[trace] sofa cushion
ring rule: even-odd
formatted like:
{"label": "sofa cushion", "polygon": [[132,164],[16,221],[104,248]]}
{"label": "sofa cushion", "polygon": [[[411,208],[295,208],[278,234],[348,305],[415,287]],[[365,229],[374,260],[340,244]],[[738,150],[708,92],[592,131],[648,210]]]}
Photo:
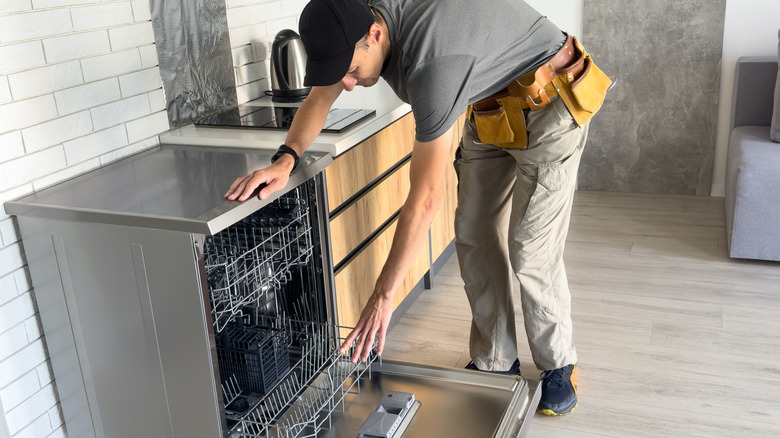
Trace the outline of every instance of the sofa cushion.
{"label": "sofa cushion", "polygon": [[768,140],[769,127],[765,126],[744,126],[733,129],[729,144],[725,203],[726,207],[727,236],[730,256],[734,258],[754,259],[780,261],[780,229],[777,225],[777,219],[780,215],[780,176],[780,147]]}
{"label": "sofa cushion", "polygon": [[778,62],[779,64],[777,81],[775,86],[774,107],[773,115],[770,130],[770,138],[774,141],[780,143],[780,29],[778,32]]}

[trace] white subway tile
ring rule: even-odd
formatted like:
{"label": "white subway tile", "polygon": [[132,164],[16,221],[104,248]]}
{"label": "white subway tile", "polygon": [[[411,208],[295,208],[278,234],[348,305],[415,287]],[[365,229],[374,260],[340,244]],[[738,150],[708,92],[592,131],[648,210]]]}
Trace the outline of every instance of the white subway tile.
{"label": "white subway tile", "polygon": [[33,0],[33,8],[38,9],[51,8],[65,6],[83,5],[97,2],[94,0]]}
{"label": "white subway tile", "polygon": [[154,44],[143,46],[138,48],[141,58],[143,68],[148,68],[160,65],[159,64],[159,61],[155,43]]}
{"label": "white subway tile", "polygon": [[117,78],[110,78],[100,81],[91,83],[56,92],[54,94],[59,114],[68,114],[105,104],[114,101],[119,100],[121,96]]}
{"label": "white subway tile", "polygon": [[109,52],[111,48],[109,42],[108,33],[105,29],[96,31],[74,34],[65,36],[46,39],[42,41],[47,62],[51,64],[64,61],[77,59]]}
{"label": "white subway tile", "polygon": [[45,416],[49,422],[49,427],[51,430],[51,423],[49,418],[48,411],[57,404],[57,399],[54,390],[53,385],[48,385],[28,397],[16,407],[8,411],[6,418],[8,422],[9,430],[19,430],[28,424],[30,419]]}
{"label": "white subway tile", "polygon": [[14,221],[10,218],[0,221],[0,234],[5,246],[15,242],[19,240],[19,236],[15,226]]}
{"label": "white subway tile", "polygon": [[141,95],[132,97],[90,109],[95,130],[99,130],[145,116],[150,114],[149,103],[148,99],[146,95]]}
{"label": "white subway tile", "polygon": [[149,0],[132,0],[132,8],[135,22],[146,21],[150,21],[151,19],[150,4]]}
{"label": "white subway tile", "polygon": [[[14,354],[0,362],[0,387],[4,387],[28,372],[35,367],[45,362],[46,357],[42,342],[36,341],[28,345]],[[21,297],[16,300],[24,298]]]}
{"label": "white subway tile", "polygon": [[29,343],[34,341],[40,338],[42,334],[41,331],[38,316],[33,316],[35,317],[27,319],[24,323],[26,333],[26,337]]}
{"label": "white subway tile", "polygon": [[48,95],[35,98],[18,101],[2,105],[0,105],[0,133],[4,133],[13,130],[22,128],[48,120],[57,116],[55,101],[52,95]]}
{"label": "white subway tile", "polygon": [[[5,410],[9,413],[27,399],[31,397],[41,390],[36,372],[32,370],[4,388],[0,389],[0,399]],[[9,422],[9,429],[20,429],[21,427],[12,428]],[[43,413],[39,412],[35,417],[39,416]],[[20,426],[25,426],[28,422],[26,422]]]}
{"label": "white subway tile", "polygon": [[[241,6],[245,6],[254,5],[260,3],[268,3],[275,2],[272,0],[227,0],[226,4],[228,9]],[[276,0],[277,3],[281,2],[281,0]]]}
{"label": "white subway tile", "polygon": [[122,96],[125,97],[131,96],[162,88],[162,83],[161,74],[159,68],[155,67],[153,68],[128,74],[119,77],[120,88]]}
{"label": "white subway tile", "polygon": [[78,163],[83,162],[122,147],[128,144],[126,130],[123,124],[112,128],[97,132],[81,138],[63,144],[67,161],[71,165]]}
{"label": "white subway tile", "polygon": [[[14,271],[23,265],[23,261],[21,253],[21,245],[18,243],[13,243],[0,249],[0,276],[4,276]],[[11,319],[9,319],[12,315],[5,315],[4,308],[10,304],[6,304],[3,308],[0,308],[0,332],[13,325]]]}
{"label": "white subway tile", "polygon": [[274,36],[280,31],[286,29],[291,29],[295,30],[298,28],[297,21],[295,17],[288,17],[275,20],[270,20],[265,23],[268,35]]}
{"label": "white subway tile", "polygon": [[158,137],[154,137],[135,144],[110,152],[100,157],[101,165],[105,165],[126,157],[153,147],[159,144],[159,140]]}
{"label": "white subway tile", "polygon": [[92,121],[89,111],[83,111],[75,114],[63,117],[22,130],[22,135],[24,139],[25,149],[28,154],[87,134],[92,131]]}
{"label": "white subway tile", "polygon": [[265,90],[270,90],[270,82],[267,78],[263,80],[254,82],[236,87],[237,99],[239,104],[253,100],[263,96]]}
{"label": "white subway tile", "polygon": [[8,76],[11,89],[15,100],[19,100],[42,95],[65,89],[79,84],[84,83],[81,68],[79,61],[71,61],[65,63],[48,66],[13,74]]}
{"label": "white subway tile", "polygon": [[64,180],[89,171],[94,169],[100,166],[100,162],[97,158],[91,159],[93,160],[84,161],[68,167],[60,171],[52,173],[34,181],[33,182],[33,186],[36,191],[40,190],[58,183]]}
{"label": "white subway tile", "polygon": [[38,376],[40,386],[43,387],[50,383],[54,380],[51,372],[50,365],[47,361],[34,368]]}
{"label": "white subway tile", "polygon": [[68,438],[64,433],[60,427],[64,424],[62,413],[59,404],[49,409],[48,413],[52,427],[53,428],[57,428],[61,432],[57,434],[57,430],[56,430],[46,438]]}
{"label": "white subway tile", "polygon": [[155,43],[152,22],[143,22],[141,23],[108,29],[112,50],[119,50],[143,46]]}
{"label": "white subway tile", "polygon": [[[54,430],[51,434],[46,436],[46,438],[68,438],[67,434],[64,429],[64,428],[57,426],[58,428]],[[50,419],[54,425],[54,421],[50,410],[49,416],[50,414]],[[59,424],[62,425],[62,421],[60,420]],[[55,409],[58,413],[59,409]]]}
{"label": "white subway tile", "polygon": [[26,11],[32,8],[30,0],[2,0],[0,3],[0,14],[4,14],[8,13]]}
{"label": "white subway tile", "polygon": [[288,15],[300,15],[304,7],[305,7],[309,0],[286,0],[281,3],[282,13]]}
{"label": "white subway tile", "polygon": [[30,285],[31,283],[29,279],[27,269],[19,269],[13,273],[16,284],[16,286],[18,293],[28,292],[31,288]]}
{"label": "white subway tile", "polygon": [[84,82],[90,82],[136,71],[142,68],[140,56],[138,50],[134,49],[88,58],[82,59],[81,63],[84,75]]}
{"label": "white subway tile", "polygon": [[234,28],[257,24],[282,17],[282,12],[283,6],[279,1],[274,3],[268,3],[250,6],[231,8],[226,10],[227,22],[229,28]]}
{"label": "white subway tile", "polygon": [[0,43],[4,44],[6,43],[72,32],[73,28],[69,10],[65,9],[52,10],[24,13],[4,16],[0,16]]}
{"label": "white subway tile", "polygon": [[166,101],[163,88],[149,93],[148,94],[150,105],[150,110],[153,112],[161,111],[166,109]]}
{"label": "white subway tile", "polygon": [[[10,329],[15,326],[34,316],[34,308],[31,296],[28,292],[10,301],[3,305],[0,309],[0,333]],[[3,257],[2,252],[9,249],[15,249],[18,253],[19,245],[13,245],[0,250],[0,257]],[[25,344],[27,344],[26,334],[24,335]]]}
{"label": "white subway tile", "polygon": [[4,305],[4,304],[17,296],[17,289],[15,281],[13,274],[8,274],[0,277],[0,306]]}
{"label": "white subway tile", "polygon": [[259,24],[231,29],[229,31],[230,42],[232,47],[237,47],[250,44],[251,41],[258,38],[269,35],[266,24],[265,23]]}
{"label": "white subway tile", "polygon": [[130,2],[113,2],[108,3],[74,8],[70,9],[73,20],[73,26],[75,31],[79,31],[116,26],[125,24],[129,24],[133,22],[132,8]]}
{"label": "white subway tile", "polygon": [[231,52],[232,56],[233,64],[236,67],[244,65],[253,62],[253,57],[251,45],[243,45],[245,46],[236,47],[232,48]]}
{"label": "white subway tile", "polygon": [[270,71],[269,66],[267,66],[265,62],[258,62],[234,68],[236,85],[242,85],[262,79],[270,76]]}
{"label": "white subway tile", "polygon": [[13,438],[38,438],[48,436],[52,431],[50,420],[48,414],[45,414],[37,418],[29,420],[31,421],[20,430],[10,429],[10,423],[9,426],[9,432],[13,433]]}
{"label": "white subway tile", "polygon": [[12,132],[0,135],[0,163],[16,158],[24,154],[24,148],[20,131],[12,131]]}
{"label": "white subway tile", "polygon": [[0,74],[4,74],[36,67],[46,64],[43,49],[40,41],[25,42],[3,46],[0,46],[0,58],[2,61],[0,64]]}
{"label": "white subway tile", "polygon": [[0,181],[0,190],[6,190],[21,184],[35,180],[43,176],[64,168],[66,164],[62,146],[55,146],[39,152],[32,153],[16,159],[0,164],[0,175],[4,175],[4,179]]}
{"label": "white subway tile", "polygon": [[[29,344],[24,324],[20,324],[0,334],[0,361],[4,358],[9,357]],[[3,398],[3,408],[9,409],[13,406],[7,405],[2,393],[0,391],[0,398]],[[36,376],[33,387],[39,387],[39,380],[36,372],[31,373]]]}
{"label": "white subway tile", "polygon": [[157,135],[170,129],[167,114],[167,112],[162,111],[143,118],[126,123],[129,143],[134,143]]}
{"label": "white subway tile", "polygon": [[0,104],[12,101],[11,93],[7,77],[8,76],[0,75]]}

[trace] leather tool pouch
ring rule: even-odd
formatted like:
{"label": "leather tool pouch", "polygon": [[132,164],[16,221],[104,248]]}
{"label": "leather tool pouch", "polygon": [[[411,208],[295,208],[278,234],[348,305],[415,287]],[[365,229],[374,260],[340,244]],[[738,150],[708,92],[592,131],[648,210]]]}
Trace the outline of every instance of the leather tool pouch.
{"label": "leather tool pouch", "polygon": [[471,113],[467,117],[473,116],[480,142],[506,148],[527,148],[527,134],[524,114],[516,99],[507,93],[503,93],[477,103],[470,107]]}
{"label": "leather tool pouch", "polygon": [[590,120],[601,107],[607,92],[612,82],[609,77],[594,64],[591,58],[576,41],[577,53],[577,59],[574,64],[558,71],[552,82],[564,103],[578,125],[582,126]]}

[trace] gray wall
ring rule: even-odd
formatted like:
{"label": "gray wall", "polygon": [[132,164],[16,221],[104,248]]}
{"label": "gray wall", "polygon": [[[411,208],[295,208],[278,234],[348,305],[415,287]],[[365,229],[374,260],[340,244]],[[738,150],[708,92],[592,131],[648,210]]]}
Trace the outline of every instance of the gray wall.
{"label": "gray wall", "polygon": [[627,2],[620,0],[584,0],[583,17],[583,43],[599,66],[609,75],[617,76],[618,82],[609,94],[601,111],[591,122],[589,141],[582,159],[579,176],[579,188],[585,190],[649,193],[710,195],[717,106],[726,0],[654,0],[650,2]]}

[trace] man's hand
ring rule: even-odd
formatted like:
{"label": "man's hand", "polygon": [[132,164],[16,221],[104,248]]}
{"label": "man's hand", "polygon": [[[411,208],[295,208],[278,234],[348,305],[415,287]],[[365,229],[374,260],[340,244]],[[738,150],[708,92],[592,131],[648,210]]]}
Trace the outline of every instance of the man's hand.
{"label": "man's hand", "polygon": [[381,355],[383,350],[386,334],[392,314],[393,306],[393,302],[392,297],[388,297],[376,292],[374,292],[369,299],[361,314],[361,316],[355,327],[340,347],[340,353],[345,355],[352,343],[356,341],[355,349],[351,358],[351,362],[355,363],[359,360],[365,363],[372,349],[375,336],[377,339],[377,354]]}
{"label": "man's hand", "polygon": [[256,170],[248,175],[235,180],[225,195],[225,198],[242,202],[249,198],[256,189],[262,185],[265,185],[258,194],[259,199],[265,199],[274,192],[283,188],[286,186],[291,172],[294,165],[294,158],[286,153],[270,166],[263,169]]}

